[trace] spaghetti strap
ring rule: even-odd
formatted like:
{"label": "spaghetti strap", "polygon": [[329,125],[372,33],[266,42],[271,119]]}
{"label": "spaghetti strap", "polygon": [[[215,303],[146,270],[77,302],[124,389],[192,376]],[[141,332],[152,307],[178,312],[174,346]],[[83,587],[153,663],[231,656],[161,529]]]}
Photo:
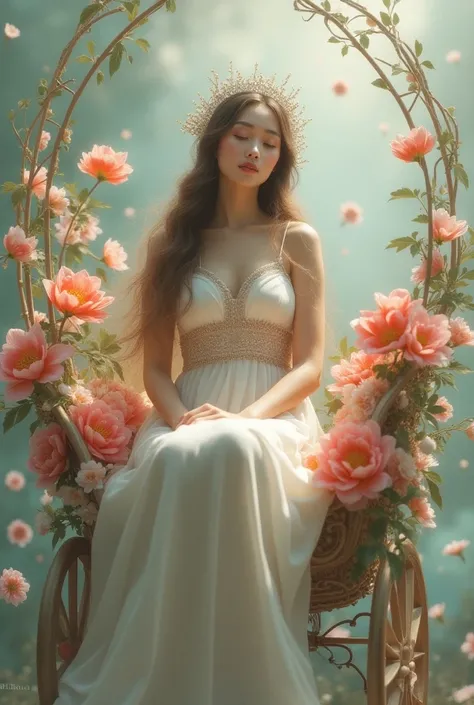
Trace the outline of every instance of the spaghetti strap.
{"label": "spaghetti strap", "polygon": [[291,222],[289,220],[286,226],[282,241],[279,254],[279,260],[283,259],[282,258],[283,247],[285,240],[288,228]]}

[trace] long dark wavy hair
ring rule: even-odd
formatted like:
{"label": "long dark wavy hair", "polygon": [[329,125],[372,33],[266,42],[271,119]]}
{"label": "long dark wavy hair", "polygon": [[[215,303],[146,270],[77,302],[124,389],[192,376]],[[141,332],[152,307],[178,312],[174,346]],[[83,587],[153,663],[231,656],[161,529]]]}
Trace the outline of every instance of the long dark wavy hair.
{"label": "long dark wavy hair", "polygon": [[215,110],[205,132],[196,144],[196,154],[193,167],[179,180],[176,194],[170,202],[161,219],[153,226],[148,235],[146,259],[142,269],[133,279],[128,288],[128,300],[131,304],[125,327],[126,333],[120,337],[121,344],[130,344],[123,359],[127,360],[142,352],[144,340],[147,332],[157,320],[176,321],[178,301],[184,285],[189,288],[190,296],[186,311],[192,302],[192,291],[188,283],[189,277],[198,265],[201,246],[201,231],[211,224],[216,208],[220,172],[217,157],[218,146],[221,139],[232,127],[244,109],[253,104],[262,103],[269,107],[277,117],[281,133],[281,151],[276,167],[267,180],[259,187],[258,202],[260,209],[274,220],[276,226],[289,221],[302,221],[302,212],[291,194],[298,181],[295,152],[288,117],[282,107],[273,99],[258,92],[242,92],[233,95],[223,101]]}

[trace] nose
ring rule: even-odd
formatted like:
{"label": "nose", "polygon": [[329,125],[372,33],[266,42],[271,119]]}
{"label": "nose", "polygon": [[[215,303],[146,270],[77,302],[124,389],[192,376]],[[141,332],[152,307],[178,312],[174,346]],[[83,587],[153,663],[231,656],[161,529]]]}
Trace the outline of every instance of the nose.
{"label": "nose", "polygon": [[254,144],[248,147],[247,156],[252,159],[258,159],[260,154],[259,151],[258,146],[256,142],[252,143]]}

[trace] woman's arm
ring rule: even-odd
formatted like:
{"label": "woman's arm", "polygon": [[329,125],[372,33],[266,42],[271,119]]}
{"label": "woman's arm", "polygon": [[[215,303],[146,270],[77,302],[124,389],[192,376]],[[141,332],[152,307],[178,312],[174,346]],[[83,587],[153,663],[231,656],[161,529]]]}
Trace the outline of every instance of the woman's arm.
{"label": "woman's arm", "polygon": [[320,384],[324,358],[325,336],[325,282],[322,250],[319,235],[312,227],[304,223],[297,223],[289,230],[287,239],[289,255],[305,269],[293,265],[292,272],[292,280],[295,292],[296,303],[293,333],[293,368],[267,392],[241,412],[242,416],[257,418],[273,418],[297,406],[303,399],[316,391]]}
{"label": "woman's arm", "polygon": [[166,326],[158,324],[149,331],[145,337],[144,347],[143,380],[145,389],[157,412],[174,431],[181,416],[188,410],[182,402],[177,389],[171,377],[174,334],[174,323]]}

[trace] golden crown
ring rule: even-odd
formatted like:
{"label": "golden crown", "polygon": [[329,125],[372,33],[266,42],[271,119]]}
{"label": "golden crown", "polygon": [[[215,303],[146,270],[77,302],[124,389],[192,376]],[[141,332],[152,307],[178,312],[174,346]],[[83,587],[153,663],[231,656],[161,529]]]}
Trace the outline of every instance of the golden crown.
{"label": "golden crown", "polygon": [[304,137],[304,128],[311,120],[302,118],[304,107],[300,106],[296,99],[300,89],[294,89],[287,92],[286,85],[291,75],[290,73],[279,87],[275,80],[275,74],[269,79],[258,72],[258,64],[255,64],[253,75],[246,78],[238,71],[234,72],[232,62],[230,62],[228,78],[219,85],[219,77],[216,71],[212,70],[211,84],[212,86],[210,99],[206,101],[199,92],[200,104],[193,103],[197,106],[194,113],[189,113],[185,122],[177,121],[182,126],[181,131],[199,137],[203,135],[213,113],[219,104],[232,95],[246,91],[253,91],[261,93],[276,100],[285,111],[288,117],[294,143],[297,165],[307,162],[301,158],[306,145]]}

